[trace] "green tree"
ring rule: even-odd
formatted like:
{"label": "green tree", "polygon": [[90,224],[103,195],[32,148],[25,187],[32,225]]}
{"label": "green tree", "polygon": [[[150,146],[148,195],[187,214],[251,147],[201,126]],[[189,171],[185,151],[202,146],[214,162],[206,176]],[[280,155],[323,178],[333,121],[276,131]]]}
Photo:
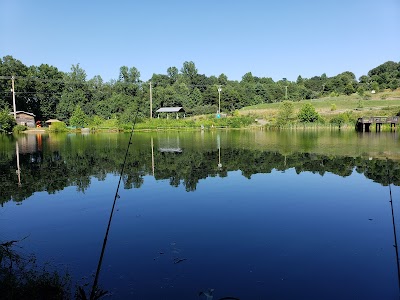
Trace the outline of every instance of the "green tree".
{"label": "green tree", "polygon": [[87,124],[88,119],[86,115],[79,105],[77,105],[70,118],[70,125],[72,126],[81,127],[85,127]]}
{"label": "green tree", "polygon": [[197,106],[201,106],[203,103],[203,97],[199,89],[196,86],[192,92],[189,97],[190,97],[191,101],[192,107],[189,108],[193,108]]}
{"label": "green tree", "polygon": [[242,78],[241,82],[244,83],[253,83],[255,82],[255,78],[253,77],[252,72],[248,72],[242,76]]}
{"label": "green tree", "polygon": [[353,85],[351,83],[347,83],[344,88],[344,92],[346,95],[350,95],[354,93],[355,91]]}
{"label": "green tree", "polygon": [[278,113],[277,120],[277,125],[280,126],[286,125],[290,120],[292,117],[294,110],[294,106],[293,102],[289,101],[283,101],[280,106]]}
{"label": "green tree", "polygon": [[299,112],[298,117],[299,121],[302,122],[317,122],[320,117],[314,106],[310,103],[307,103],[303,104]]}
{"label": "green tree", "polygon": [[4,108],[0,112],[0,132],[7,133],[7,132],[11,132],[13,127],[17,124],[16,123],[12,115],[9,114],[9,110]]}
{"label": "green tree", "polygon": [[61,94],[64,88],[64,84],[63,80],[64,76],[64,73],[60,71],[55,67],[46,64],[42,64],[38,67],[32,67],[32,73],[31,75],[39,79],[35,81],[35,91],[36,93],[34,97],[36,100],[38,106],[36,111],[34,111],[38,119],[48,119],[56,117],[56,109],[61,99]]}
{"label": "green tree", "polygon": [[61,120],[66,121],[70,118],[76,107],[76,105],[86,102],[86,96],[83,90],[76,90],[72,91],[64,90],[59,104],[57,107],[57,118]]}
{"label": "green tree", "polygon": [[296,82],[299,86],[300,85],[304,83],[304,80],[301,75],[298,75]]}
{"label": "green tree", "polygon": [[169,67],[167,70],[167,74],[170,80],[171,85],[172,84],[176,82],[178,78],[178,72],[179,74],[178,68],[174,67]]}
{"label": "green tree", "polygon": [[186,61],[183,63],[183,67],[181,68],[181,72],[184,78],[191,84],[192,84],[195,82],[195,78],[198,73],[198,71],[196,67],[195,68],[195,63],[191,61],[190,62]]}
{"label": "green tree", "polygon": [[61,96],[59,104],[57,107],[57,117],[62,120],[65,121],[69,120],[77,104],[79,104],[85,112],[85,107],[89,100],[88,95],[89,93],[88,86],[86,83],[86,72],[78,65],[72,65],[71,72],[67,73],[64,77],[65,87]]}
{"label": "green tree", "polygon": [[375,92],[379,92],[380,87],[379,89],[379,83],[378,83],[375,81],[371,83],[371,89],[375,91]]}
{"label": "green tree", "polygon": [[[18,92],[26,92],[24,93],[18,93],[16,96],[16,105],[18,110],[30,111],[29,107],[29,103],[28,99],[30,98],[32,90],[31,89],[27,90],[27,87],[33,83],[27,81],[24,77],[28,76],[28,67],[18,60],[9,55],[7,55],[0,59],[0,76],[18,76],[22,78],[15,78],[15,90]],[[9,80],[0,80],[0,96],[1,102],[7,103],[8,105],[12,106],[11,93],[10,91],[11,87],[11,79]]]}
{"label": "green tree", "polygon": [[227,85],[228,81],[228,80],[227,76],[223,73],[219,75],[218,78],[218,84],[221,85]]}
{"label": "green tree", "polygon": [[358,86],[357,93],[360,97],[363,97],[365,93],[365,91],[363,87],[361,85],[359,88]]}

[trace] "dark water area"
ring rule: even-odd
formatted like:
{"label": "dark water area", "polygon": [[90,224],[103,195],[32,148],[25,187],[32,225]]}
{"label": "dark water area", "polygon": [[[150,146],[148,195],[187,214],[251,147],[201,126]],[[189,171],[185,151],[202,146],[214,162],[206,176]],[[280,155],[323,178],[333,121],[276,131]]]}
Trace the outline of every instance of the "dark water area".
{"label": "dark water area", "polygon": [[[395,226],[400,216],[400,142],[397,132],[368,133],[317,131],[292,131],[276,132],[254,131],[208,131],[204,132],[179,132],[134,133],[122,179],[99,280],[100,286],[111,293],[111,299],[208,299],[200,293],[214,288],[213,300],[229,296],[241,299],[394,299],[399,297],[398,277],[389,190],[392,191]],[[27,238],[20,243],[23,252],[35,254],[39,260],[69,270],[76,284],[92,285],[130,134],[61,134],[57,135],[23,135],[18,137],[0,136],[0,241]]]}

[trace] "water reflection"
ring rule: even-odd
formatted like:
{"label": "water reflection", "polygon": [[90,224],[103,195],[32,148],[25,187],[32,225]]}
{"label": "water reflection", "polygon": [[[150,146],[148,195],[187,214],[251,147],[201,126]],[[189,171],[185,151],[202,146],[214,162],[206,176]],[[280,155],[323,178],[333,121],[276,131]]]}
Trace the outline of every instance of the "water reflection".
{"label": "water reflection", "polygon": [[[274,132],[215,131],[192,133],[135,133],[122,179],[125,190],[120,189],[115,217],[105,258],[101,282],[105,289],[115,292],[115,299],[194,299],[197,295],[221,297],[231,295],[244,299],[293,299],[297,297],[312,299],[387,299],[396,294],[396,273],[393,246],[393,232],[388,202],[388,181],[398,193],[400,166],[398,140],[389,135],[361,136],[344,133],[281,133],[283,140]],[[77,135],[43,136],[40,151],[37,138],[24,152],[14,139],[2,140],[0,144],[1,192],[2,202],[27,200],[17,207],[10,202],[5,205],[2,223],[11,237],[32,233],[29,246],[38,254],[58,262],[68,262],[76,279],[90,274],[97,262],[93,254],[98,252],[103,240],[104,227],[130,135],[116,134]],[[18,188],[15,172],[18,146],[22,188]],[[167,148],[182,151],[159,151]],[[392,201],[395,212],[400,208]]]}
{"label": "water reflection", "polygon": [[[288,134],[282,133],[282,140],[278,140],[275,133],[235,133],[217,132],[207,133],[202,132],[186,134],[178,133],[135,134],[123,180],[125,188],[140,188],[144,182],[144,176],[151,175],[157,180],[169,180],[171,185],[176,187],[183,185],[187,191],[195,191],[200,180],[210,177],[226,177],[229,171],[239,170],[247,178],[259,173],[269,173],[273,170],[285,171],[294,168],[297,174],[307,171],[323,175],[328,172],[341,176],[349,176],[354,172],[361,173],[378,183],[386,185],[385,165],[389,163],[390,177],[394,185],[400,185],[400,166],[398,141],[391,135],[354,134],[350,140],[347,135],[342,135],[342,140],[338,139],[340,135],[336,133],[329,137],[313,132],[299,136],[295,134],[288,141]],[[19,138],[15,141],[9,140],[9,147],[3,139],[3,158],[1,162],[3,178],[0,184],[1,195],[0,200],[3,203],[11,200],[22,201],[37,191],[45,191],[53,193],[71,185],[76,186],[79,191],[84,191],[90,186],[91,176],[104,181],[106,174],[117,174],[122,163],[128,136],[121,134],[97,135],[27,135]],[[332,153],[324,153],[332,144],[332,140],[341,143],[340,147],[353,150],[354,141],[360,141],[355,153],[348,155],[336,155]],[[14,142],[15,155],[7,154],[5,149],[11,149]],[[301,151],[297,150],[289,145],[297,145]],[[320,153],[312,152],[318,149]],[[386,157],[391,158],[386,163]]]}

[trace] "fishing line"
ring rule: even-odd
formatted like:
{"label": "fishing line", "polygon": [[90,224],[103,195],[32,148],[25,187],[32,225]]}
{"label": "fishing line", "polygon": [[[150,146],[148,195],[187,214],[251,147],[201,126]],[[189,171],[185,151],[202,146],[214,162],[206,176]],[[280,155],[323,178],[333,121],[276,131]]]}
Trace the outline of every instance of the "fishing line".
{"label": "fishing line", "polygon": [[139,113],[139,108],[138,108],[135,116],[127,148],[126,149],[124,160],[120,174],[118,185],[116,190],[112,207],[109,218],[107,229],[105,234],[101,252],[98,263],[94,281],[93,285],[91,290],[90,299],[96,299],[97,288],[98,280],[100,272],[104,254],[107,242],[109,231],[113,215],[116,202],[119,197],[119,191],[120,185],[124,171],[129,150],[132,143],[132,138],[137,119],[138,111]]}
{"label": "fishing line", "polygon": [[396,254],[397,272],[398,281],[399,293],[399,299],[400,297],[400,271],[399,254],[397,240],[396,228],[395,221],[393,205],[392,192],[391,187],[390,172],[389,174],[388,158],[387,160],[387,175],[389,190],[390,202],[389,200],[391,207],[392,220],[394,239],[394,245]]}

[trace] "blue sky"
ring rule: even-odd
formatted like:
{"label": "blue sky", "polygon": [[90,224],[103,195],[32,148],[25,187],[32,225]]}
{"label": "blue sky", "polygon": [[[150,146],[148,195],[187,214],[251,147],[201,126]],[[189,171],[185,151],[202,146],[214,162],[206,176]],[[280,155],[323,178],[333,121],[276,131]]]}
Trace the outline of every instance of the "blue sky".
{"label": "blue sky", "polygon": [[117,79],[120,66],[136,67],[140,71],[142,80],[149,80],[153,73],[166,74],[167,67],[176,66],[179,70],[185,61],[194,61],[199,73],[209,76],[225,74],[232,80],[240,80],[245,73],[250,72],[255,76],[268,77],[278,80],[284,77],[294,81],[299,74],[307,78],[324,73],[333,76],[345,71],[352,71],[358,77],[387,60],[400,61],[400,0],[343,0],[329,1],[321,0],[299,1],[291,0],[269,1],[254,0],[238,1],[188,1],[173,0],[167,1],[88,1],[0,0],[0,57],[10,55],[28,65],[50,64],[65,72],[69,71],[72,64],[79,64],[86,71],[88,79],[100,74],[104,80]]}

